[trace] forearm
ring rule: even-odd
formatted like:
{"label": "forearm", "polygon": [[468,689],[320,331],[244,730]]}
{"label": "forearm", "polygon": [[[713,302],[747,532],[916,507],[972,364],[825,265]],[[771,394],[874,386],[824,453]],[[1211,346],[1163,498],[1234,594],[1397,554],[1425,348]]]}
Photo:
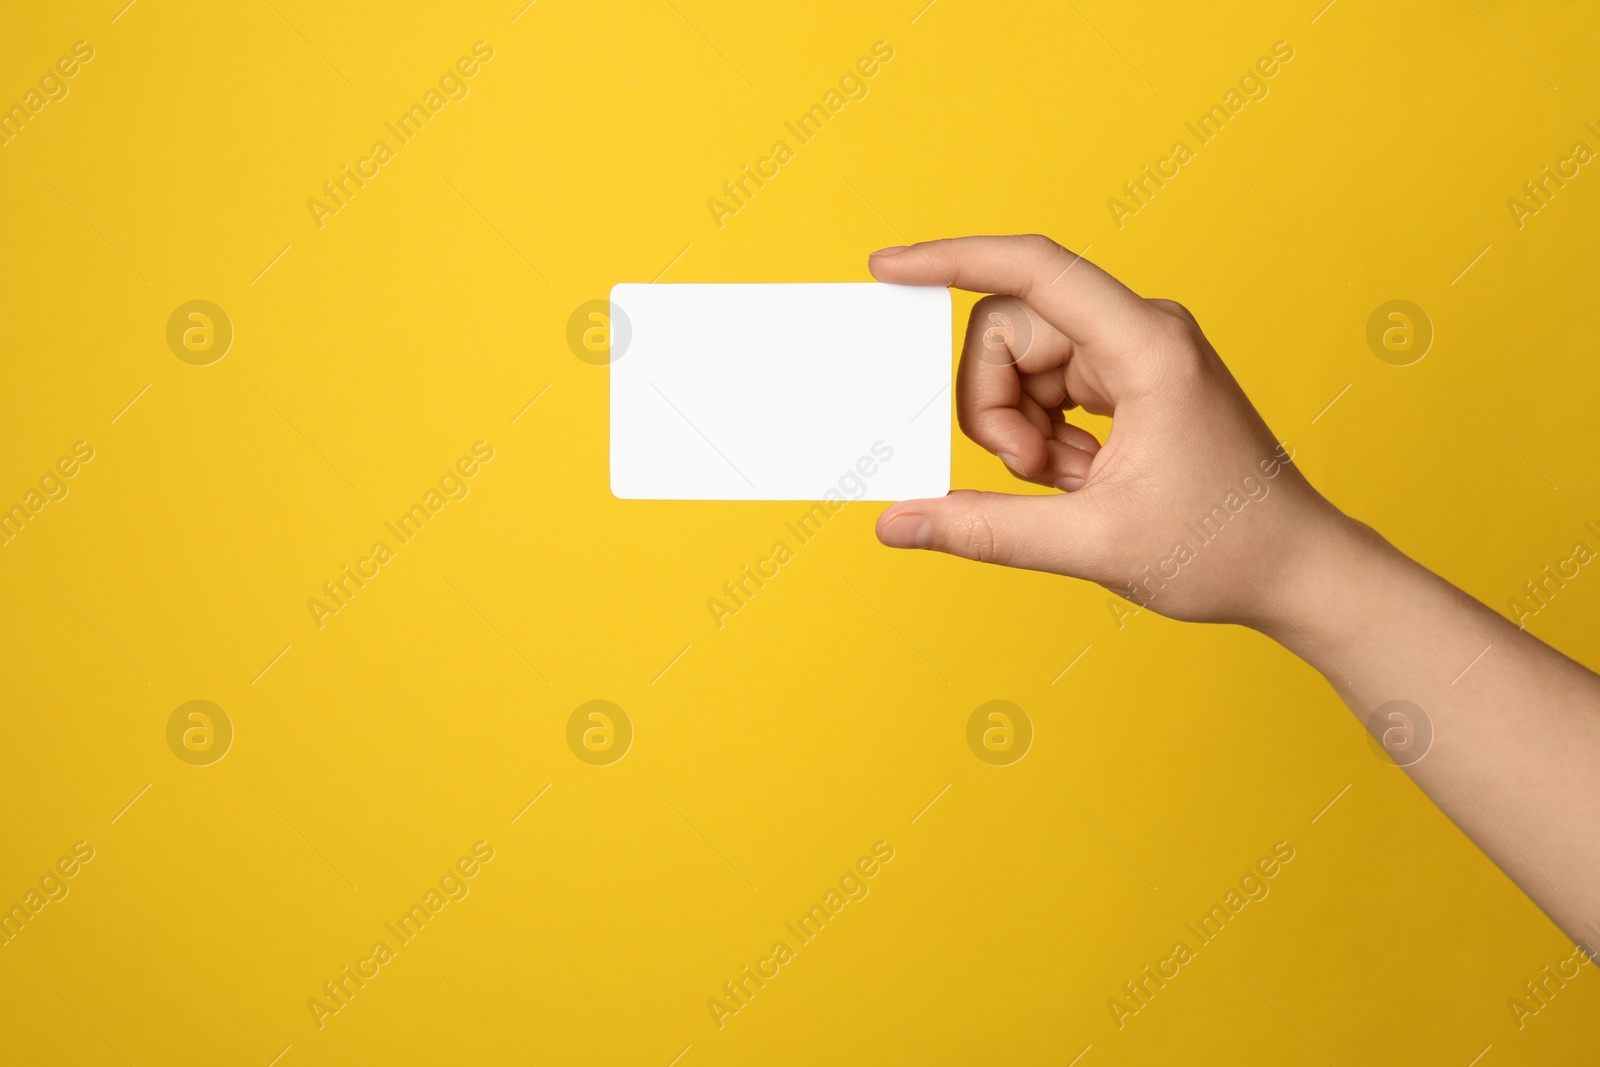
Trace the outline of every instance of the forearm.
{"label": "forearm", "polygon": [[[880,282],[951,286],[987,293],[969,319],[956,389],[962,429],[1024,481],[1065,490],[1054,495],[956,492],[940,498],[904,501],[880,515],[877,534],[885,544],[1089,579],[1174,619],[1251,624],[1322,670],[1363,722],[1390,701],[1410,701],[1432,729],[1431,744],[1406,770],[1440,807],[1573,938],[1600,945],[1600,679],[1515,627],[1334,510],[1303,478],[1188,311],[1172,301],[1143,299],[1099,269],[1044,237],[967,237],[881,250],[869,262]],[[1114,419],[1104,443],[1066,418],[1078,409]]]}
{"label": "forearm", "polygon": [[1600,811],[1600,678],[1408,558],[1363,526],[1341,519],[1324,528],[1275,587],[1275,606],[1258,627],[1322,672],[1364,724],[1389,700],[1407,700],[1421,709],[1433,732],[1430,748],[1398,757],[1414,780],[1570,937],[1600,949],[1600,838],[1594,830]]}

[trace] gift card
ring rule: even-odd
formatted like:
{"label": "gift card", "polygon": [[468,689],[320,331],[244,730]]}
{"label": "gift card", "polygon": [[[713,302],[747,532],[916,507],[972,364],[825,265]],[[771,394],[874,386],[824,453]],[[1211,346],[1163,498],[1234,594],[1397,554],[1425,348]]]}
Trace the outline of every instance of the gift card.
{"label": "gift card", "polygon": [[618,284],[611,290],[610,357],[610,476],[612,492],[622,499],[815,501],[834,498],[885,501],[945,495],[950,487],[951,298],[948,289],[859,283],[813,284]]}

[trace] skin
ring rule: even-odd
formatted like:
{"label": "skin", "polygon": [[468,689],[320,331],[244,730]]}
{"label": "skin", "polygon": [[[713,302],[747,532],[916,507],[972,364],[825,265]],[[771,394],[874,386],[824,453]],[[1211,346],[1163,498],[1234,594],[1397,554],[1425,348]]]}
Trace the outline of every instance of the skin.
{"label": "skin", "polygon": [[[1024,480],[1062,491],[1056,494],[1015,495],[957,490],[942,499],[900,501],[880,515],[876,531],[883,544],[1086,579],[1172,619],[1247,625],[1316,667],[1435,803],[1581,947],[1600,944],[1600,678],[1415,562],[1320,495],[1291,462],[1187,310],[1172,301],[1141,298],[1104,271],[1042,236],[951,238],[872,253],[868,267],[884,283],[957,287],[986,294],[973,309],[958,374],[957,405],[961,429]],[[1065,419],[1074,407],[1115,419],[1105,443]],[[1374,711],[1398,698],[1423,709],[1407,718]],[[1422,717],[1433,726],[1431,746],[1418,739]],[[1215,531],[1197,532],[1196,522],[1210,514]],[[1174,558],[1179,541],[1192,547],[1188,558]]]}

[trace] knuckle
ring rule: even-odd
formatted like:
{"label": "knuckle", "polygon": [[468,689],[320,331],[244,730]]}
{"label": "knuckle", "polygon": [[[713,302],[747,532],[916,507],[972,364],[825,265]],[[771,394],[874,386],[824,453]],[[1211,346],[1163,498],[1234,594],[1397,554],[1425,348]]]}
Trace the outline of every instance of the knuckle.
{"label": "knuckle", "polygon": [[1156,326],[1158,335],[1164,346],[1175,352],[1198,352],[1200,333],[1198,325],[1192,315],[1180,305],[1170,301],[1161,302],[1172,305],[1173,310],[1159,316]]}
{"label": "knuckle", "polygon": [[1005,548],[997,537],[993,524],[980,508],[968,508],[958,517],[953,530],[953,540],[960,554],[976,561],[987,563],[1003,563],[1005,558]]}
{"label": "knuckle", "polygon": [[1028,257],[1038,264],[1043,269],[1067,264],[1074,258],[1073,254],[1053,239],[1043,234],[1032,233],[1021,236],[1020,241]]}
{"label": "knuckle", "polygon": [[1025,257],[1031,267],[1031,277],[1022,296],[1029,297],[1035,293],[1044,291],[1056,279],[1062,276],[1080,257],[1053,239],[1043,234],[1029,233],[1018,238]]}
{"label": "knuckle", "polygon": [[1164,312],[1167,316],[1191,328],[1198,329],[1198,322],[1193,313],[1183,304],[1174,300],[1162,298],[1151,298],[1147,302]]}
{"label": "knuckle", "polygon": [[1152,358],[1144,363],[1147,384],[1179,385],[1204,377],[1213,360],[1210,347],[1198,325],[1186,308],[1174,301],[1159,299],[1146,299],[1151,314],[1144,316],[1135,334],[1136,342],[1151,353]]}
{"label": "knuckle", "polygon": [[1021,236],[1022,242],[1029,251],[1042,256],[1052,256],[1065,251],[1059,243],[1045,235],[1037,233],[1030,233]]}

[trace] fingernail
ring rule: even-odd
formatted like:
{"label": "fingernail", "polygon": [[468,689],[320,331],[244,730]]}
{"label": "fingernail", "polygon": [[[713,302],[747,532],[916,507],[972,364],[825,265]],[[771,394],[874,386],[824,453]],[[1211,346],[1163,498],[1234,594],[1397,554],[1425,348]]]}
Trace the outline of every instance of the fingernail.
{"label": "fingernail", "polygon": [[881,535],[882,542],[890,547],[903,548],[927,548],[931,544],[932,536],[931,526],[926,519],[919,515],[911,514],[902,514],[894,517],[885,523]]}
{"label": "fingernail", "polygon": [[897,254],[906,250],[909,246],[889,246],[872,252],[870,256],[880,256]]}
{"label": "fingernail", "polygon": [[1075,476],[1064,476],[1057,483],[1058,488],[1067,491],[1076,491],[1082,488],[1085,483],[1085,479]]}
{"label": "fingernail", "polygon": [[1008,467],[1019,474],[1026,473],[1021,469],[1019,459],[1011,454],[1002,453],[999,457]]}

